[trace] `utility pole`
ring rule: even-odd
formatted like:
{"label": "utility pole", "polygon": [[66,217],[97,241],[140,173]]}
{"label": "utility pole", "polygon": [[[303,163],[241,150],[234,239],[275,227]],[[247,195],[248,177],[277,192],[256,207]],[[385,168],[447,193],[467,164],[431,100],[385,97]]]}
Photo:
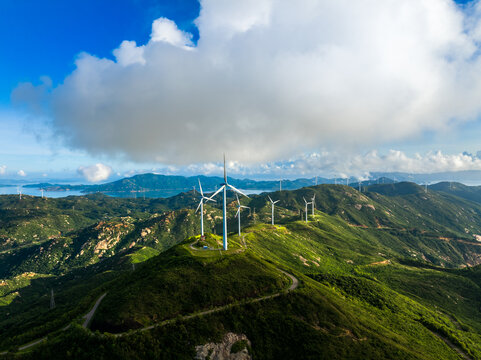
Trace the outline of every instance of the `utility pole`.
{"label": "utility pole", "polygon": [[53,289],[51,289],[51,294],[50,305],[50,309],[54,309],[56,305],[55,306],[54,293]]}

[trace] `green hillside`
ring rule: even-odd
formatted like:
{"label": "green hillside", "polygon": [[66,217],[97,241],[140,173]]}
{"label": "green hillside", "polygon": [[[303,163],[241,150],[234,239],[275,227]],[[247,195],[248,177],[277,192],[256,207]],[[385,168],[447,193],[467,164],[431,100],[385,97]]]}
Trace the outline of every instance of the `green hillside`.
{"label": "green hillside", "polygon": [[454,182],[441,182],[428,187],[433,190],[447,193],[468,200],[478,203],[481,203],[481,186],[468,186],[460,183]]}
{"label": "green hillside", "polygon": [[[280,200],[275,212],[276,226],[271,226],[271,206],[265,194],[243,198],[242,203],[252,208],[242,213],[242,237],[230,233],[228,252],[221,251],[221,237],[209,234],[204,242],[198,238],[199,218],[192,210],[180,210],[183,203],[196,205],[192,194],[164,200],[114,200],[102,196],[88,197],[84,210],[75,209],[86,221],[55,238],[39,243],[27,237],[22,246],[1,253],[3,279],[0,283],[0,350],[18,351],[19,347],[47,335],[48,339],[15,355],[24,358],[111,358],[138,359],[152,358],[191,359],[208,342],[220,343],[230,333],[249,340],[238,340],[233,349],[246,348],[255,359],[291,358],[436,359],[481,358],[481,269],[481,243],[476,240],[481,231],[481,205],[443,191],[428,190],[410,183],[372,185],[363,193],[345,185],[323,185],[268,194],[275,200]],[[221,214],[218,202],[206,207],[205,224],[207,231],[221,234]],[[82,327],[83,317],[104,293],[88,330]],[[235,204],[230,196],[228,200],[229,231],[236,231]],[[311,199],[315,193],[315,215],[308,209],[308,223],[304,222],[304,198]],[[29,229],[35,217],[28,218],[16,207],[18,223]],[[55,289],[56,308],[49,310],[50,287]],[[53,217],[63,214],[59,202],[52,209]],[[103,215],[95,220],[92,209]]]}

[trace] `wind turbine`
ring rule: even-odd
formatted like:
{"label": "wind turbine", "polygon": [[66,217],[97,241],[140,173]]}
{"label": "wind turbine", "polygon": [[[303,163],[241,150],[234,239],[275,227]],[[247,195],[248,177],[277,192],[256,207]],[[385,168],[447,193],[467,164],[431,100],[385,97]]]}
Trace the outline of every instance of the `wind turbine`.
{"label": "wind turbine", "polygon": [[229,184],[228,184],[227,180],[225,162],[225,153],[224,155],[224,183],[220,184],[222,186],[209,198],[212,198],[220,192],[223,191],[223,244],[224,250],[227,250],[228,245],[227,242],[227,223],[226,204],[226,200],[227,194],[226,196],[227,187],[230,187],[235,192],[247,197],[244,193],[237,189],[233,186]]}
{"label": "wind turbine", "polygon": [[276,203],[280,201],[280,200],[273,201],[270,197],[269,195],[268,197],[271,203],[272,209],[271,218],[271,222],[273,226],[274,224],[274,208]]}
{"label": "wind turbine", "polygon": [[19,200],[23,199],[22,198],[22,193],[21,188],[17,187],[17,192],[19,195]]}
{"label": "wind turbine", "polygon": [[212,199],[205,196],[204,196],[200,181],[200,179],[198,179],[201,198],[198,206],[196,210],[196,213],[200,207],[201,223],[201,234],[202,238],[204,235],[203,216],[204,211],[203,208],[204,200],[209,201],[214,201],[214,202],[216,201]]}
{"label": "wind turbine", "polygon": [[238,217],[238,232],[239,238],[241,235],[241,218],[240,220],[241,214],[241,208],[245,208],[250,210],[250,207],[244,206],[240,204],[240,201],[238,196],[236,192],[236,197],[238,205],[238,209],[236,213],[236,217]]}
{"label": "wind turbine", "polygon": [[311,202],[307,202],[307,200],[303,197],[305,204],[305,221],[307,224],[308,220],[308,206],[310,203]]}
{"label": "wind turbine", "polygon": [[315,192],[311,200],[312,210],[312,215],[314,216],[315,200],[315,194],[316,196]]}
{"label": "wind turbine", "polygon": [[41,197],[43,200],[44,196],[44,189],[41,189]]}

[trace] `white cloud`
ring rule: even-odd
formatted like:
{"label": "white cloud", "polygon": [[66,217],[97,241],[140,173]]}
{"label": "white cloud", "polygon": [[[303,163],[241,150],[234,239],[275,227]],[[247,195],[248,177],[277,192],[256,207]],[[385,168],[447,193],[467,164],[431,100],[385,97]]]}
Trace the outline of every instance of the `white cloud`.
{"label": "white cloud", "polygon": [[[291,178],[321,176],[330,178],[335,177],[347,178],[352,177],[367,179],[371,173],[386,172],[399,172],[415,174],[425,174],[456,171],[481,170],[481,157],[465,153],[455,154],[444,154],[440,151],[417,154],[410,156],[399,150],[389,150],[385,155],[374,150],[364,154],[350,154],[336,151],[332,152],[326,151],[318,153],[312,153],[294,157],[286,161],[278,162],[268,162],[249,165],[235,161],[227,162],[227,169],[228,175],[233,177],[276,178],[282,177]],[[182,173],[190,175],[201,174],[222,176],[224,166],[220,163],[201,163],[177,168],[175,173]],[[162,168],[161,173],[169,173]]]}
{"label": "white cloud", "polygon": [[144,46],[137,47],[136,42],[134,41],[123,41],[120,46],[120,47],[114,50],[113,53],[116,58],[117,63],[121,65],[126,66],[133,64],[140,64],[144,65],[146,61],[143,56],[144,52]]}
{"label": "white cloud", "polygon": [[97,164],[85,167],[78,167],[78,173],[84,177],[87,181],[92,182],[99,182],[105,180],[109,178],[112,172],[112,168],[109,166],[101,163],[97,163]]}
{"label": "white cloud", "polygon": [[179,30],[176,24],[171,20],[164,18],[159,18],[154,21],[152,25],[151,42],[164,42],[175,46],[182,47],[191,46],[192,44],[191,37],[192,39],[192,34]]}
{"label": "white cloud", "polygon": [[6,168],[8,168],[4,165],[1,165],[0,168],[0,175],[4,175],[6,172]]}
{"label": "white cloud", "polygon": [[362,177],[372,172],[401,172],[417,174],[425,174],[443,172],[473,170],[481,170],[481,159],[476,156],[464,153],[456,154],[443,154],[441,151],[431,152],[424,154],[417,153],[410,157],[400,150],[391,150],[386,154],[380,154],[376,151],[372,151],[366,154],[360,155],[347,155],[342,158],[332,154],[327,154],[317,163],[319,169],[324,168],[329,168],[331,174],[344,173],[350,176]]}
{"label": "white cloud", "polygon": [[23,170],[19,170],[17,173],[17,175],[22,176],[20,177],[25,177],[27,175],[25,171]]}
{"label": "white cloud", "polygon": [[[140,46],[133,42],[124,42],[114,52],[117,62],[84,54],[77,59],[75,71],[56,87],[46,91],[54,127],[72,147],[85,149],[94,154],[124,155],[136,161],[156,161],[169,164],[186,164],[218,161],[225,150],[231,159],[247,163],[271,161],[322,148],[367,146],[371,148],[420,135],[426,131],[440,131],[477,118],[481,112],[481,2],[475,2],[464,11],[451,0],[353,0],[245,1],[203,0],[197,24],[200,36],[197,45],[192,44],[191,35],[179,30],[175,23],[165,18],[154,20],[150,42]],[[23,85],[15,91],[14,98],[43,99],[31,86]],[[374,155],[364,160],[377,161]]]}

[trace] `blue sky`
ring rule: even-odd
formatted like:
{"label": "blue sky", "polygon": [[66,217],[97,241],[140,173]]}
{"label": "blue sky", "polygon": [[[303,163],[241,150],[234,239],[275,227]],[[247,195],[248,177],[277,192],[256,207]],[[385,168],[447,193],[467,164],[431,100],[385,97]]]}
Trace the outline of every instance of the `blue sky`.
{"label": "blue sky", "polygon": [[[5,50],[0,53],[0,138],[2,145],[0,149],[0,165],[6,165],[11,172],[10,177],[15,177],[17,171],[24,169],[28,174],[32,173],[36,176],[46,173],[52,176],[63,177],[75,177],[75,167],[106,159],[102,158],[93,158],[81,151],[70,151],[63,146],[49,139],[48,143],[38,140],[38,134],[47,134],[52,131],[41,122],[30,116],[23,114],[21,110],[11,105],[11,93],[20,82],[39,83],[42,76],[48,76],[55,84],[63,81],[66,75],[75,70],[74,61],[80,52],[86,52],[102,57],[113,58],[112,51],[125,39],[144,43],[148,41],[153,20],[162,17],[174,19],[179,27],[194,34],[194,38],[198,38],[197,29],[193,22],[199,13],[199,4],[197,0],[170,1],[166,0],[67,0],[50,0],[46,1],[28,0],[5,0],[0,2],[0,45]],[[125,171],[130,167],[134,168],[135,164],[122,162],[119,171]],[[148,169],[157,164],[144,164],[144,168]],[[29,125],[35,122],[33,130]]]}
{"label": "blue sky", "polygon": [[[366,40],[371,38],[368,18],[378,9],[369,9],[369,0],[356,14],[360,24],[343,25],[342,13],[349,19],[351,9],[339,7],[336,14],[341,14],[338,24],[331,24],[320,9],[317,20],[310,22],[309,14],[298,7],[288,11],[275,2],[247,1],[242,5],[219,1],[99,0],[3,0],[0,4],[0,141],[0,177],[40,178],[45,173],[48,177],[74,178],[84,174],[83,170],[99,163],[107,165],[110,178],[136,172],[148,171],[216,174],[219,170],[217,160],[225,149],[232,157],[232,171],[240,175],[262,177],[352,174],[357,176],[382,169],[421,171],[426,163],[431,171],[481,169],[478,159],[461,157],[464,151],[475,154],[481,147],[478,140],[481,134],[477,94],[478,79],[455,83],[449,72],[453,66],[468,79],[477,55],[460,55],[463,51],[477,53],[463,38],[465,31],[473,44],[479,44],[475,29],[458,30],[459,24],[478,24],[477,1],[457,1],[458,8],[435,5],[418,10],[415,0],[409,3],[417,12],[434,19],[434,34],[445,27],[442,21],[448,21],[445,37],[428,36],[411,48],[411,40],[425,35],[395,27],[385,30],[391,36],[379,49],[367,42],[359,53],[359,64],[345,64],[328,49],[319,56],[312,44],[319,40],[319,47],[334,44],[354,58],[364,39],[350,34],[366,31]],[[102,82],[102,92],[92,95],[89,104],[107,91],[112,91],[112,100],[96,110],[96,114],[119,105],[118,109],[89,123],[82,112],[84,99],[76,86],[63,86],[64,81],[75,83],[87,70],[97,73]],[[12,102],[12,92],[22,83],[31,83],[35,93],[49,98],[42,113]],[[116,92],[117,82],[138,89],[153,89],[157,92],[137,101],[143,105],[122,105],[133,95]],[[218,142],[225,132],[198,137],[200,132],[220,122],[226,133],[239,133],[242,144],[233,147],[233,138]],[[127,65],[113,53],[125,41],[136,41],[121,51],[125,55],[146,53]],[[412,55],[413,63],[396,63],[405,43],[407,53],[423,47],[429,49]],[[104,129],[130,128],[129,121],[139,122],[139,126],[114,134],[118,141],[110,141],[104,134]],[[153,38],[153,23],[158,19],[171,19],[159,22],[158,40]],[[18,92],[33,105],[32,94],[23,88]],[[97,60],[110,59],[109,71],[104,71]],[[41,80],[46,75],[53,84],[42,91]],[[438,73],[422,77],[434,67],[447,66]],[[128,113],[131,118],[110,122],[119,114]],[[203,6],[205,10],[198,24],[193,23]],[[455,99],[457,94],[467,100],[465,106]],[[255,151],[241,150],[266,143]],[[352,90],[365,85],[369,88],[356,93]],[[446,89],[457,86],[462,90],[451,93]],[[318,103],[322,110],[306,111]],[[224,61],[229,65],[219,70],[215,68]],[[380,73],[375,70],[385,66],[390,70]],[[383,15],[397,12],[387,7]],[[393,150],[403,154],[393,160]],[[404,27],[410,16],[398,22]],[[423,100],[424,94],[433,94],[431,99]],[[265,84],[277,83],[272,91]],[[202,77],[214,68],[211,77]],[[414,18],[412,29],[419,28]],[[181,134],[174,142],[172,134]],[[305,131],[312,124],[316,130]],[[316,55],[303,58],[309,52]]]}
{"label": "blue sky", "polygon": [[102,57],[112,58],[112,51],[125,39],[146,43],[150,36],[152,21],[162,16],[174,19],[179,27],[195,34],[196,28],[193,21],[199,14],[199,3],[195,0],[170,1],[166,0],[50,0],[43,1],[32,0],[1,0],[0,5],[0,42],[3,49],[0,59],[0,99],[4,106],[8,106],[11,92],[19,82],[33,81],[37,82],[40,76],[47,75],[56,83],[61,82],[67,74],[74,70],[74,59],[82,51]]}

